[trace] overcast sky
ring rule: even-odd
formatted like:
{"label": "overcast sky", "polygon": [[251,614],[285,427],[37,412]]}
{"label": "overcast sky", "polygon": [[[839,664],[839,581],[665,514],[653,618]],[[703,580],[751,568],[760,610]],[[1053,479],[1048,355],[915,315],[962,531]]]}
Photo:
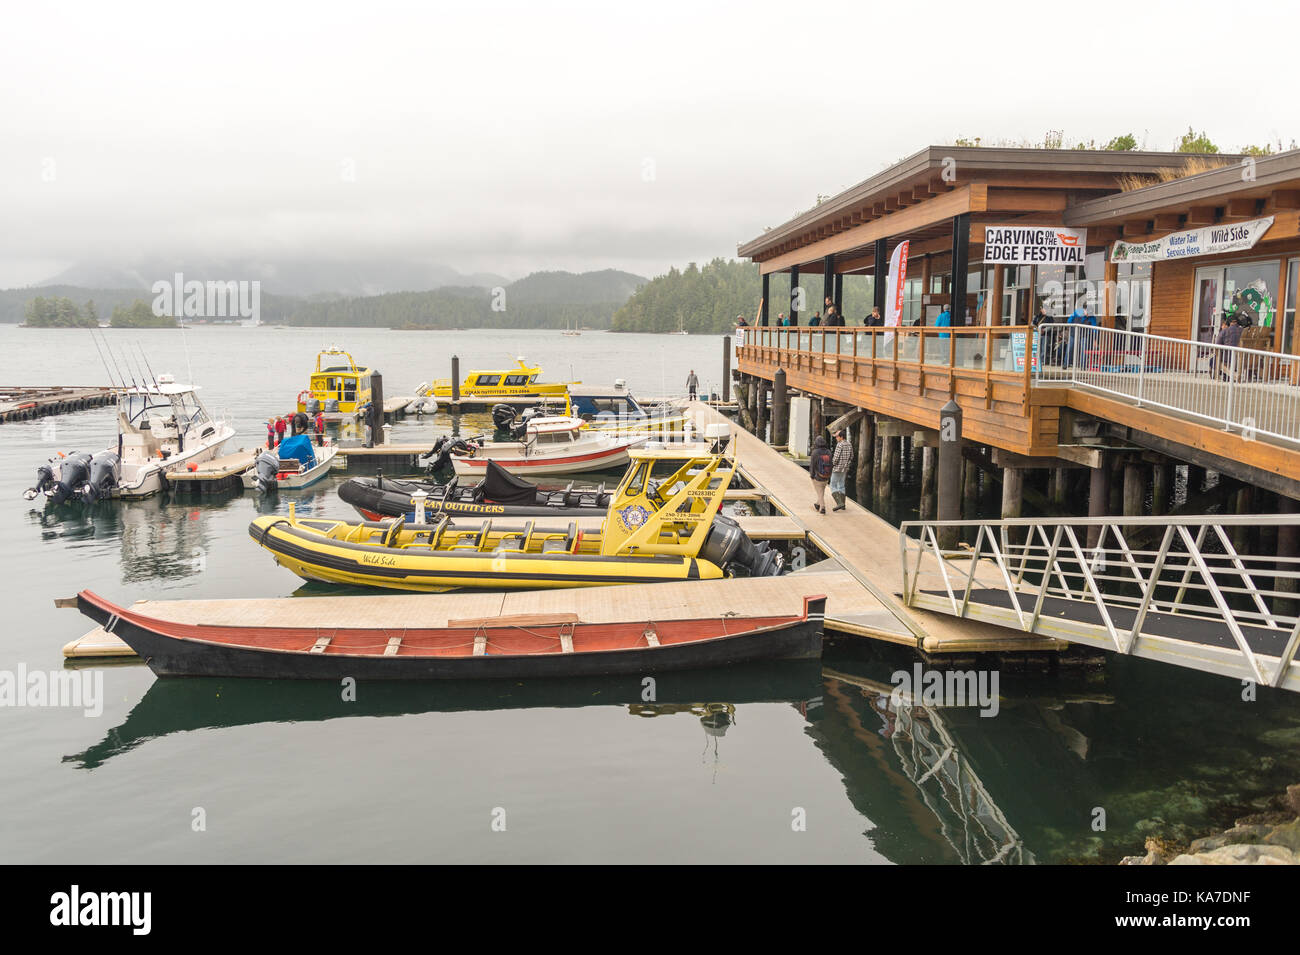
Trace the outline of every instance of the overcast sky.
{"label": "overcast sky", "polygon": [[735,254],[736,244],[927,145],[965,136],[1017,140],[1063,129],[1067,138],[1104,140],[1131,130],[1151,148],[1168,149],[1191,123],[1225,148],[1300,136],[1293,59],[1273,44],[1300,26],[1294,3],[1206,4],[1048,4],[687,3],[272,3],[203,4],[113,2],[6,5],[0,48],[0,288],[38,281],[73,263],[190,254],[234,258],[420,256],[466,271],[495,271],[514,278],[538,268],[621,268],[651,276],[674,264]]}

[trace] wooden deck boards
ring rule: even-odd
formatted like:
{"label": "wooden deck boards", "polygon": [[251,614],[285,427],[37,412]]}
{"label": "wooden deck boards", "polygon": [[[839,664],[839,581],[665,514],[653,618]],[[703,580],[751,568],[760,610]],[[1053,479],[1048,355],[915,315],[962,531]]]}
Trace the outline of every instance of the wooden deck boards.
{"label": "wooden deck boards", "polygon": [[259,450],[248,451],[242,450],[227,454],[198,465],[194,471],[182,469],[169,472],[166,479],[170,482],[199,482],[229,477],[239,474],[253,466],[256,461]]}

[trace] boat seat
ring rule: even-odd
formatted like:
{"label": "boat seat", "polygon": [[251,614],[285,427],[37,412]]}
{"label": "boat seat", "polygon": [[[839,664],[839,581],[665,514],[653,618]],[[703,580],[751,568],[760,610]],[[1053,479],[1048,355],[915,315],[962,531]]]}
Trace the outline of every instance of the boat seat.
{"label": "boat seat", "polygon": [[555,536],[548,539],[543,543],[542,553],[573,553],[580,536],[577,522],[573,521],[569,525],[567,533],[563,539]]}
{"label": "boat seat", "polygon": [[381,539],[382,546],[386,548],[394,548],[398,546],[398,542],[401,532],[405,525],[406,521],[405,516],[398,516],[386,522],[386,526]]}
{"label": "boat seat", "polygon": [[474,550],[481,550],[486,540],[492,524],[492,519],[485,521],[478,531],[472,532],[461,532],[460,536],[451,549]]}
{"label": "boat seat", "polygon": [[505,535],[494,549],[493,553],[512,552],[526,552],[534,529],[535,521],[530,520],[526,524],[522,532]]}
{"label": "boat seat", "polygon": [[429,532],[429,550],[437,549],[438,544],[442,537],[445,530],[450,523],[450,515],[443,513]]}

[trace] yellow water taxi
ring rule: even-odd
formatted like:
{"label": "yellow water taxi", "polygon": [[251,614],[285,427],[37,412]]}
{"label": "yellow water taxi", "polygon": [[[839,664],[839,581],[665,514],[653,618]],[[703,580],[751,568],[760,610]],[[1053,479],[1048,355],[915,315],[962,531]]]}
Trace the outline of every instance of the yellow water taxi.
{"label": "yellow water taxi", "polygon": [[[529,365],[524,358],[518,357],[514,369],[474,370],[467,374],[459,389],[459,403],[487,403],[503,401],[552,400],[561,401],[565,399],[569,386],[581,382],[538,382],[541,372],[540,366]],[[452,379],[436,379],[423,393],[442,402],[453,400]]]}
{"label": "yellow water taxi", "polygon": [[372,396],[371,381],[372,369],[357,365],[350,353],[336,346],[332,346],[321,351],[317,356],[315,372],[311,375],[309,387],[298,394],[297,411],[311,413],[317,412],[349,414],[357,412]]}

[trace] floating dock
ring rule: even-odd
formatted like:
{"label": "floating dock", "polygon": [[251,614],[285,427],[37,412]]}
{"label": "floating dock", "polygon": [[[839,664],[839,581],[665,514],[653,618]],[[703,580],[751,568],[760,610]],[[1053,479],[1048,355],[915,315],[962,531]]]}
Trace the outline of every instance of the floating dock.
{"label": "floating dock", "polygon": [[198,465],[192,470],[180,470],[167,473],[167,482],[175,490],[187,490],[192,493],[208,494],[221,492],[240,486],[242,473],[255,464],[260,448],[251,451],[240,449],[239,451],[227,454]]}
{"label": "floating dock", "polygon": [[92,386],[88,387],[72,386],[0,386],[0,423],[33,419],[52,415],[69,413],[116,403],[115,392],[110,387]]}

